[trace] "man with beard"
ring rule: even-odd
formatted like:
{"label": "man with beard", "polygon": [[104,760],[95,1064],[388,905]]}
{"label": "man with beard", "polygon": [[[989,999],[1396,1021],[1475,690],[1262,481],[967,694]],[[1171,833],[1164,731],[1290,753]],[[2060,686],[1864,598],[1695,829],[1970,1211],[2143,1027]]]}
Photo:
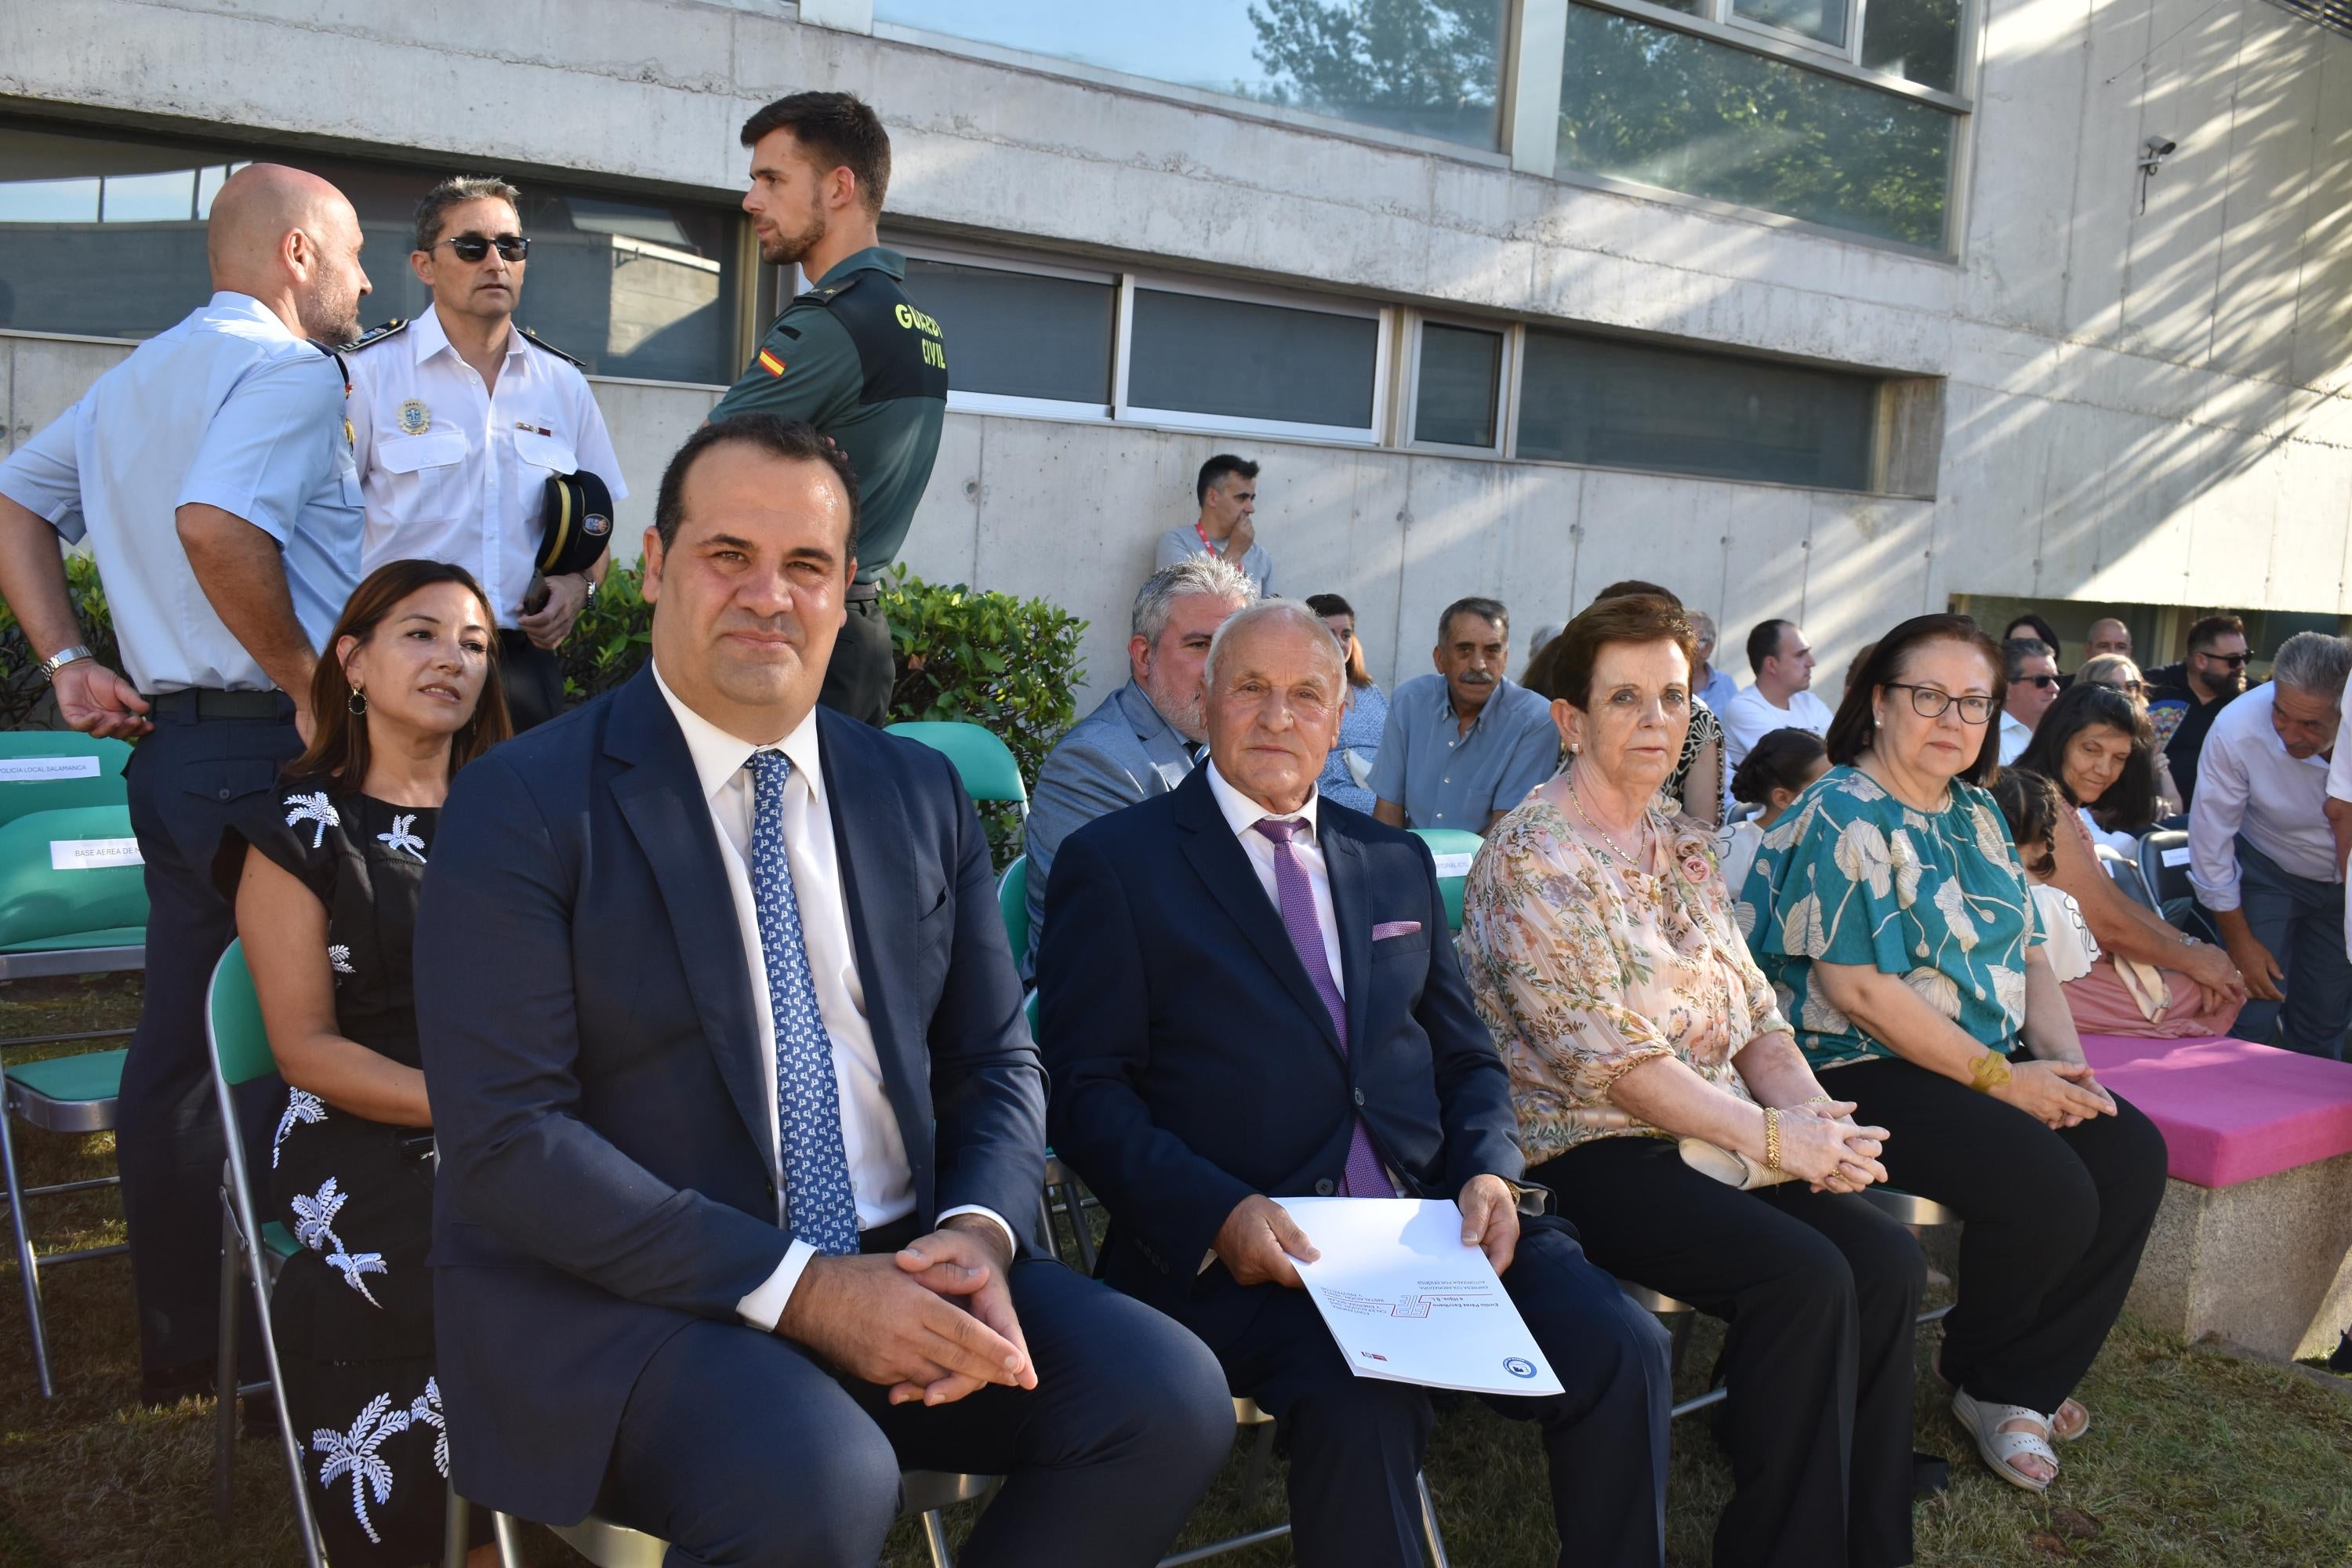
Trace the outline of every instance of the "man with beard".
{"label": "man with beard", "polygon": [[[105,374],[75,405],[0,465],[0,594],[16,616],[70,728],[103,736],[145,736],[128,772],[129,805],[150,901],[143,1005],[122,1073],[117,1145],[141,1321],[143,1399],[159,1404],[212,1386],[218,1272],[217,1184],[224,1152],[210,1086],[202,1007],[210,973],[233,932],[233,909],[211,879],[219,837],[310,736],[312,667],[357,579],[362,517],[341,362],[331,349],[358,336],[358,301],[368,292],[357,214],[334,185],[289,167],[254,163],[229,177],[213,201],[206,233],[212,300]],[[111,607],[127,679],[96,662],[76,621],[58,545],[88,542]]]}
{"label": "man with beard", "polygon": [[2185,807],[2193,804],[2200,755],[2207,735],[2223,707],[2245,689],[2250,647],[2242,618],[2224,613],[2201,618],[2191,626],[2187,637],[2187,657],[2179,663],[2147,670],[2145,678],[2148,710],[2158,745],[2163,750]]}
{"label": "man with beard", "polygon": [[890,171],[890,142],[874,110],[849,93],[812,91],[781,98],[750,117],[740,138],[751,152],[751,186],[744,198],[764,264],[799,267],[812,283],[775,321],[742,376],[710,413],[712,422],[753,410],[806,421],[848,457],[859,484],[861,552],[856,579],[848,591],[848,621],[824,678],[819,703],[872,724],[884,723],[895,677],[890,630],[877,602],[878,585],[896,557],[932,469],[944,417],[950,379],[940,322],[910,302],[902,288],[906,258],[877,244],[877,225]]}

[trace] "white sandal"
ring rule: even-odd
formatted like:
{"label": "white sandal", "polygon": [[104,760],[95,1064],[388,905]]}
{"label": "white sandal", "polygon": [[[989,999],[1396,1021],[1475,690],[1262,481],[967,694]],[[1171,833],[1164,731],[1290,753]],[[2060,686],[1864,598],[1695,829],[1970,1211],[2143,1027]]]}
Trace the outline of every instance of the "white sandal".
{"label": "white sandal", "polygon": [[[2056,1470],[2059,1462],[2045,1436],[2051,1423],[2045,1415],[2021,1406],[1980,1403],[1963,1391],[1955,1390],[1952,1405],[1953,1413],[1970,1432],[1981,1458],[1998,1475],[2013,1485],[2036,1493],[2046,1493],[2050,1481],[2030,1476],[2013,1467],[2011,1461],[2021,1457],[2036,1458]],[[2044,1432],[2002,1430],[2003,1424],[2014,1420],[2028,1420],[2041,1425]]]}

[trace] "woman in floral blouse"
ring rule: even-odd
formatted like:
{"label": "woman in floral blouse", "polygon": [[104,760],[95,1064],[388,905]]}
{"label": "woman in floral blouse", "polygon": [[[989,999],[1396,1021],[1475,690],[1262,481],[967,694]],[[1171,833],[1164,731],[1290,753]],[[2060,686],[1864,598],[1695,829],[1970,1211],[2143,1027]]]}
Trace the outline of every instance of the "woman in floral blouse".
{"label": "woman in floral blouse", "polygon": [[1842,705],[1825,742],[1832,767],[1765,837],[1741,894],[1738,915],[1814,1070],[1895,1131],[1883,1160],[1893,1184],[1942,1203],[1962,1217],[1961,1298],[1946,1321],[1938,1371],[1955,1385],[1954,1410],[1995,1473],[2026,1489],[2045,1490],[2058,1470],[2050,1441],[2082,1437],[2091,1417],[2071,1396],[2119,1312],[2164,1189],[2167,1150],[2152,1123],[2097,1084],[2034,929],[2027,884],[1997,804],[1978,784],[1995,771],[2004,668],[1997,647],[1968,616],[1935,614],[1905,622],[1878,645]]}
{"label": "woman in floral blouse", "polygon": [[[1678,606],[1660,596],[1632,595],[1596,602],[1551,644],[1558,678],[1553,710],[1570,763],[1492,829],[1466,883],[1461,949],[1478,1006],[1508,1062],[1532,1180],[1549,1187],[1596,1264],[1727,1319],[1728,1443],[1739,1485],[1716,1531],[1715,1563],[1878,1568],[1911,1562],[1913,1325],[1925,1269],[1912,1237],[1853,1194],[1883,1175],[1880,1129],[1861,1126],[1813,1078],[1735,927],[1706,825],[1665,809],[1657,794],[1680,753],[1689,719],[1693,635]],[[1726,1184],[1747,1173],[1753,1191]]]}

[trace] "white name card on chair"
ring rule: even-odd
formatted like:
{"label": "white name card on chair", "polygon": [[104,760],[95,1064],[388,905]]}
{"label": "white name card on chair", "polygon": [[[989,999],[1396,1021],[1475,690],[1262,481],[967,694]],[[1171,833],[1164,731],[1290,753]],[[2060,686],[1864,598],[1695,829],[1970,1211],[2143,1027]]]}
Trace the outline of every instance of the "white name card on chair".
{"label": "white name card on chair", "polygon": [[138,867],[143,864],[135,837],[55,840],[49,846],[52,869],[59,871],[106,868]]}
{"label": "white name card on chair", "polygon": [[100,759],[92,755],[0,758],[0,782],[37,782],[66,779],[100,777],[101,773]]}
{"label": "white name card on chair", "polygon": [[1475,858],[1474,852],[1435,854],[1433,858],[1436,876],[1442,879],[1466,877],[1470,872]]}
{"label": "white name card on chair", "polygon": [[2175,868],[2189,862],[2191,858],[2191,850],[2186,846],[2166,847],[2160,851],[2161,863],[2166,868]]}

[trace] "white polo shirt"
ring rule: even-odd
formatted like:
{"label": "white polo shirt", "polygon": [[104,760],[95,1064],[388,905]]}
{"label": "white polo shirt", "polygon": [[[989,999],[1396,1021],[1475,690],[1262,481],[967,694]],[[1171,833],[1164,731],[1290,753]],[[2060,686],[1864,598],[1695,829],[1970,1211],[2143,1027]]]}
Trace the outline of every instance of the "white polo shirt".
{"label": "white polo shirt", "polygon": [[516,626],[540,546],[545,484],[549,477],[585,470],[602,479],[616,502],[628,493],[600,411],[578,365],[513,327],[495,385],[489,388],[453,348],[435,309],[388,334],[371,336],[344,356],[352,381],[350,412],[366,512],[362,553],[363,574],[394,559],[422,558],[462,564],[482,583],[501,627]]}

